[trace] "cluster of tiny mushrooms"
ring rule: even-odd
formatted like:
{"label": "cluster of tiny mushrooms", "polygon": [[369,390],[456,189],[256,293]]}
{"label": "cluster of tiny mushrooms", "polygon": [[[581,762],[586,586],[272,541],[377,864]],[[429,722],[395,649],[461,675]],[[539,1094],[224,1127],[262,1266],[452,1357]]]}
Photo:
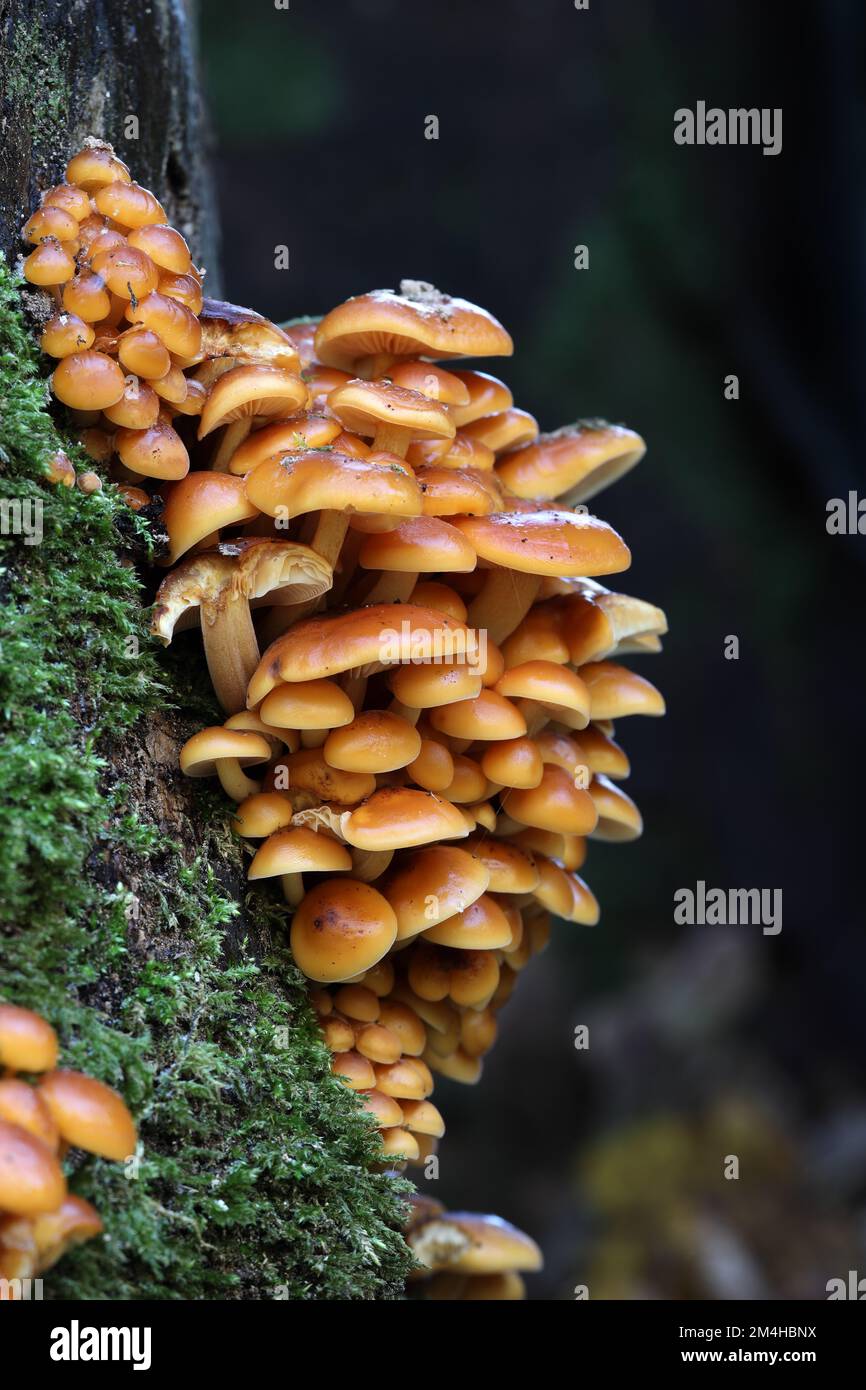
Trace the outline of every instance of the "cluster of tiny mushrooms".
{"label": "cluster of tiny mushrooms", "polygon": [[57,1068],[59,1049],[56,1033],[46,1020],[29,1010],[0,1002],[0,1281],[0,1300],[15,1296],[15,1281],[31,1280],[53,1266],[66,1250],[101,1233],[104,1224],[93,1205],[69,1192],[60,1160],[71,1146],[119,1162],[135,1156],[137,1140],[134,1122],[122,1098],[105,1084],[80,1072]]}
{"label": "cluster of tiny mushrooms", "polygon": [[[667,621],[661,609],[598,582],[630,566],[628,546],[585,503],[640,461],[646,447],[635,431],[587,420],[544,434],[499,378],[452,361],[512,354],[512,338],[489,312],[418,281],[353,297],[323,316],[279,327],[255,312],[206,298],[186,242],[109,146],[90,140],[29,220],[24,275],[57,300],[40,344],[57,362],[51,388],[71,412],[82,444],[135,510],[160,500],[168,547],[151,630],[162,643],[197,625],[224,723],[198,731],[182,748],[180,766],[191,777],[216,776],[236,805],[234,828],[254,849],[247,877],[281,880],[295,961],[308,978],[334,1071],[377,1121],[386,1165],[426,1165],[445,1126],[431,1099],[435,1074],[475,1084],[519,973],[548,940],[550,914],[571,923],[595,925],[599,904],[580,875],[589,838],[624,842],[642,833],[641,812],[619,784],[631,769],[614,735],[614,720],[665,712],[661,694],[619,657],[659,652]],[[430,1297],[520,1297],[520,1270],[539,1266],[539,1251],[530,1239],[496,1218],[450,1213],[419,1195],[406,1235],[427,1271]]]}

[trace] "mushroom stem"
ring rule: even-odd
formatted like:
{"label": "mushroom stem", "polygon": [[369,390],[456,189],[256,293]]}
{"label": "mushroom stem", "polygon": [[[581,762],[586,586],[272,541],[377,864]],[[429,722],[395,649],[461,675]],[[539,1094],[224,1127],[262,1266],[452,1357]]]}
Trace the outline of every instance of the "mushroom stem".
{"label": "mushroom stem", "polygon": [[418,579],[418,573],[404,573],[393,571],[383,571],[373,586],[364,597],[364,604],[381,603],[397,603],[408,602]]}
{"label": "mushroom stem", "polygon": [[312,748],[321,747],[325,742],[330,731],[329,729],[305,729],[300,731],[300,738],[301,746],[305,748]]}
{"label": "mushroom stem", "polygon": [[250,433],[252,426],[252,416],[233,421],[224,428],[220,442],[214,453],[211,465],[211,471],[215,472],[226,473],[233,455]]}
{"label": "mushroom stem", "polygon": [[374,380],[387,374],[388,370],[397,359],[393,354],[379,353],[358,360],[353,367],[356,377],[366,380]]}
{"label": "mushroom stem", "polygon": [[260,783],[246,776],[237,759],[233,758],[221,758],[216,761],[217,772],[221,785],[228,796],[238,804],[260,790]]}
{"label": "mushroom stem", "polygon": [[260,660],[260,653],[247,598],[240,596],[234,597],[224,594],[214,603],[203,604],[201,608],[201,622],[205,654],[209,671],[216,695],[223,709],[230,715],[246,709],[246,694],[248,683]]}
{"label": "mushroom stem", "polygon": [[541,583],[540,576],[502,568],[490,570],[482,588],[469,607],[467,621],[470,626],[478,629],[486,628],[490,639],[498,645],[502,643],[517,627],[531,607]]}
{"label": "mushroom stem", "polygon": [[413,708],[405,705],[397,699],[393,699],[388,707],[388,711],[398,716],[414,726],[417,726],[422,710],[419,708]]}
{"label": "mushroom stem", "polygon": [[400,458],[405,458],[411,439],[411,432],[400,426],[381,424],[376,431],[373,441],[373,450],[381,452],[388,452]]}
{"label": "mushroom stem", "polygon": [[336,511],[320,511],[310,543],[312,549],[329,563],[333,569],[337,563],[349,523],[348,514]]}
{"label": "mushroom stem", "polygon": [[349,585],[356,576],[358,555],[365,538],[364,534],[358,531],[350,530],[346,535],[340,554],[338,564],[334,570],[334,579],[329,598],[330,603],[334,606],[339,605]]}
{"label": "mushroom stem", "polygon": [[304,889],[302,873],[288,873],[281,876],[281,884],[285,900],[291,907],[297,907],[304,897]]}
{"label": "mushroom stem", "polygon": [[348,696],[357,711],[362,708],[367,686],[367,678],[362,669],[349,670],[341,679],[340,683],[342,688]]}
{"label": "mushroom stem", "polygon": [[372,882],[388,869],[393,857],[394,850],[379,851],[352,849],[352,871],[353,877],[364,882]]}

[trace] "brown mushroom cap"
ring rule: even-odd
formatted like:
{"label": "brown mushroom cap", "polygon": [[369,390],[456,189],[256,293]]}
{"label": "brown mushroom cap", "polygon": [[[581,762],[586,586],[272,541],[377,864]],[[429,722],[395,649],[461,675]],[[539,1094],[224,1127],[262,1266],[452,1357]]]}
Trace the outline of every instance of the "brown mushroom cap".
{"label": "brown mushroom cap", "polygon": [[403,1053],[410,1056],[419,1056],[424,1050],[427,1040],[427,1030],[419,1014],[409,1005],[392,998],[382,1000],[380,1011],[380,1021],[399,1037]]}
{"label": "brown mushroom cap", "polygon": [[482,688],[482,676],[478,666],[461,661],[443,661],[429,664],[406,664],[391,671],[388,680],[389,687],[399,702],[408,708],[430,710],[434,708],[474,699],[480,696]]}
{"label": "brown mushroom cap", "polygon": [[221,528],[254,519],[258,514],[258,509],[246,497],[243,479],[220,473],[195,471],[186,474],[169,492],[163,515],[163,521],[170,538],[169,558],[172,563],[194,545]]}
{"label": "brown mushroom cap", "polygon": [[486,892],[464,910],[425,930],[424,939],[437,945],[454,948],[463,951],[489,951],[508,947],[512,939],[512,929],[507,918],[495,900]]}
{"label": "brown mushroom cap", "polygon": [[22,1127],[0,1119],[0,1212],[8,1212],[24,1216],[33,1216],[54,1210],[62,1203],[66,1194],[66,1183],[57,1158],[46,1145]]}
{"label": "brown mushroom cap", "polygon": [[577,514],[560,510],[542,510],[534,512],[501,512],[488,515],[458,518],[455,522],[471,542],[480,557],[493,564],[530,574],[585,575],[608,574],[627,569],[631,562],[630,552],[621,538],[607,523],[587,514]]}
{"label": "brown mushroom cap", "polygon": [[301,749],[287,758],[290,788],[312,793],[319,801],[339,804],[345,806],[353,805],[372,795],[376,787],[375,778],[372,774],[338,769],[330,766],[324,758],[322,748]]}
{"label": "brown mushroom cap", "polygon": [[39,1091],[52,1113],[63,1139],[71,1145],[111,1159],[121,1160],[135,1153],[137,1141],[135,1125],[123,1100],[115,1091],[96,1079],[71,1070],[54,1070],[40,1078]]}
{"label": "brown mushroom cap", "polygon": [[500,459],[497,470],[506,487],[518,497],[539,500],[563,498],[568,506],[587,500],[622,476],[639,462],[646,450],[645,442],[632,430],[598,421],[580,421],[550,433],[541,434],[535,442],[517,449]]}
{"label": "brown mushroom cap", "polygon": [[374,1088],[361,1093],[361,1103],[364,1110],[374,1118],[378,1127],[384,1129],[402,1125],[403,1119],[403,1111],[397,1100]]}
{"label": "brown mushroom cap", "polygon": [[212,726],[198,732],[187,741],[181,750],[179,761],[181,769],[188,777],[207,777],[216,774],[218,762],[223,759],[234,759],[243,767],[270,762],[273,748],[265,736],[254,732],[228,729],[222,726]]}
{"label": "brown mushroom cap", "polygon": [[298,967],[310,978],[322,982],[336,982],[350,979],[373,966],[387,953],[396,938],[397,922],[393,911],[385,898],[368,884],[349,878],[340,878],[319,883],[305,895],[292,918],[291,949]]}
{"label": "brown mushroom cap", "polygon": [[557,719],[579,729],[585,728],[589,721],[591,697],[589,691],[581,678],[565,666],[542,660],[531,660],[506,670],[496,684],[496,692],[508,698],[535,701],[551,711]]}
{"label": "brown mushroom cap", "polygon": [[362,568],[404,573],[469,572],[475,569],[476,555],[471,545],[457,528],[437,518],[424,516],[405,520],[392,530],[368,536],[360,548],[358,560]]}
{"label": "brown mushroom cap", "polygon": [[470,441],[486,447],[496,454],[522,446],[537,438],[540,429],[536,420],[528,411],[515,408],[509,408],[501,412],[475,420],[463,427],[463,432]]}
{"label": "brown mushroom cap", "polygon": [[482,772],[493,782],[510,787],[532,788],[538,785],[543,775],[543,759],[534,740],[524,736],[492,743],[484,750],[481,761]]}
{"label": "brown mushroom cap", "polygon": [[282,508],[289,518],[313,511],[367,512],[397,517],[418,516],[421,512],[421,495],[413,475],[400,459],[389,456],[389,460],[351,457],[334,448],[322,454],[309,450],[265,458],[246,476],[244,483],[248,498],[266,515],[279,516]]}
{"label": "brown mushroom cap", "polygon": [[351,1049],[344,1053],[338,1053],[333,1056],[331,1064],[332,1074],[342,1081],[350,1090],[368,1092],[375,1087],[376,1078],[373,1066],[370,1061]]}
{"label": "brown mushroom cap", "polygon": [[538,883],[539,875],[534,859],[514,844],[500,838],[479,835],[471,837],[465,843],[466,851],[477,857],[489,873],[489,887],[491,893],[521,894],[532,892]]}
{"label": "brown mushroom cap", "polygon": [[88,410],[103,410],[117,403],[123,395],[126,384],[123,373],[117,363],[105,354],[90,349],[64,357],[55,369],[51,379],[52,389],[57,398],[73,409]]}
{"label": "brown mushroom cap", "polygon": [[183,359],[195,359],[201,347],[201,325],[196,315],[184,305],[166,295],[155,290],[140,301],[131,301],[124,315],[131,324],[142,324],[156,333],[170,352]]}
{"label": "brown mushroom cap", "polygon": [[458,429],[482,417],[500,413],[510,408],[513,404],[513,397],[511,391],[505,383],[490,374],[473,370],[459,370],[453,374],[463,383],[468,393],[468,401],[466,405],[454,404],[449,411]]}
{"label": "brown mushroom cap", "polygon": [[502,508],[502,497],[492,474],[473,469],[456,468],[434,465],[419,467],[416,471],[416,481],[422,494],[424,515],[442,517],[461,515],[487,515]]}
{"label": "brown mushroom cap", "polygon": [[653,684],[628,668],[613,662],[603,661],[588,664],[580,667],[580,676],[590,691],[592,720],[618,719],[630,715],[640,714],[661,717],[665,712],[665,703],[663,697]]}
{"label": "brown mushroom cap", "polygon": [[131,182],[131,175],[127,165],[115,154],[110,144],[90,138],[86,141],[83,149],[68,162],[66,169],[66,181],[89,192],[95,191],[102,186],[120,181]]}
{"label": "brown mushroom cap", "polygon": [[[158,419],[150,428],[119,428],[115,436],[115,447],[121,460],[131,471],[145,476],[171,481],[184,480],[189,472],[189,455],[179,435],[166,420]],[[209,533],[205,531],[197,539]],[[176,510],[171,515],[176,518]]]}
{"label": "brown mushroom cap", "polygon": [[468,832],[468,828],[458,809],[449,802],[432,793],[409,787],[382,787],[354,811],[342,817],[342,828],[346,841],[357,848],[376,851],[403,848],[426,844],[444,839],[463,838]]}
{"label": "brown mushroom cap", "polygon": [[597,813],[592,799],[587,791],[575,786],[573,778],[561,768],[546,763],[541,783],[534,789],[514,789],[509,792],[505,804],[508,815],[519,823],[564,834],[587,835],[593,831],[597,823]]}
{"label": "brown mushroom cap", "polygon": [[29,283],[42,287],[51,287],[64,284],[75,274],[75,262],[68,248],[54,236],[46,236],[25,259],[23,263],[23,273]]}
{"label": "brown mushroom cap", "polygon": [[511,355],[514,347],[510,336],[490,314],[467,301],[445,295],[424,282],[402,281],[399,294],[392,290],[377,290],[348,300],[323,318],[316,332],[315,345],[317,359],[328,366],[349,368],[360,359],[383,354],[396,357],[421,356],[436,359],[499,355]]}
{"label": "brown mushroom cap", "polygon": [[445,659],[453,651],[471,660],[477,653],[477,637],[470,629],[440,613],[408,604],[374,604],[367,608],[334,616],[316,617],[299,623],[269,647],[249,685],[248,704],[255,707],[279,680],[298,682],[328,677],[372,663],[388,664],[396,659],[391,648],[399,641],[401,660],[411,660],[411,653],[403,654],[403,637],[411,651],[415,648],[440,648]]}
{"label": "brown mushroom cap", "polygon": [[20,1127],[42,1142],[52,1153],[56,1153],[60,1142],[59,1131],[51,1113],[35,1087],[16,1078],[0,1079],[0,1120]]}
{"label": "brown mushroom cap", "polygon": [[286,827],[291,823],[293,812],[291,801],[285,794],[278,792],[262,792],[252,794],[236,807],[233,826],[237,833],[246,838],[265,838]]}
{"label": "brown mushroom cap", "polygon": [[442,792],[452,783],[454,775],[454,760],[449,750],[438,739],[422,736],[420,749],[418,755],[407,767],[407,773],[414,782],[425,790],[436,792]]}
{"label": "brown mushroom cap", "polygon": [[439,732],[455,738],[482,741],[509,740],[526,735],[526,722],[519,710],[506,698],[495,690],[483,689],[477,697],[432,708],[429,714],[430,724]]}
{"label": "brown mushroom cap", "polygon": [[43,1072],[55,1066],[59,1050],[57,1036],[50,1024],[35,1012],[15,1005],[0,1003],[0,1066],[12,1071],[31,1072]]}
{"label": "brown mushroom cap", "polygon": [[456,428],[444,405],[424,395],[381,380],[369,382],[359,379],[352,379],[334,390],[328,397],[328,407],[347,429],[364,437],[374,437],[383,426],[404,431],[408,439],[440,438],[447,439],[453,437]]}
{"label": "brown mushroom cap", "polygon": [[416,728],[397,715],[388,711],[368,710],[357,715],[352,722],[331,731],[323,747],[324,758],[332,767],[348,771],[381,774],[407,766],[417,757],[421,749],[421,737]]}
{"label": "brown mushroom cap", "polygon": [[38,1215],[32,1223],[32,1230],[38,1253],[38,1264],[40,1273],[50,1269],[70,1247],[84,1242],[100,1234],[104,1228],[99,1214],[88,1201],[68,1193],[57,1210]]}
{"label": "brown mushroom cap", "polygon": [[94,327],[75,314],[64,312],[53,316],[46,325],[40,340],[40,348],[49,356],[60,358],[89,349],[93,344],[95,337]]}
{"label": "brown mushroom cap", "polygon": [[326,835],[300,826],[276,830],[258,850],[251,863],[247,875],[250,881],[287,874],[304,873],[331,873],[351,870],[352,864],[351,857],[344,844]]}
{"label": "brown mushroom cap", "polygon": [[283,368],[261,364],[245,364],[230,369],[217,379],[210,391],[202,411],[197,438],[202,439],[219,427],[237,420],[257,416],[290,416],[307,405],[308,389],[299,376]]}
{"label": "brown mushroom cap", "polygon": [[301,730],[314,729],[334,729],[351,723],[355,716],[355,709],[347,694],[333,681],[320,679],[279,684],[267,695],[260,708],[262,719],[276,727]]}
{"label": "brown mushroom cap", "polygon": [[428,361],[409,360],[396,362],[388,368],[387,376],[395,385],[426,396],[447,406],[459,405],[464,406],[469,404],[470,397],[468,388],[458,375],[447,371]]}
{"label": "brown mushroom cap", "polygon": [[192,263],[189,247],[183,236],[173,228],[164,224],[149,224],[130,230],[127,239],[130,246],[147,254],[154,264],[164,270],[177,274],[189,273]]}
{"label": "brown mushroom cap", "polygon": [[332,444],[341,431],[338,421],[323,416],[303,412],[288,420],[278,420],[255,431],[234,451],[229,464],[229,471],[236,475],[246,474],[267,458],[286,453],[295,453],[304,449],[323,449]]}
{"label": "brown mushroom cap", "polygon": [[447,1268],[469,1274],[482,1274],[539,1270],[543,1262],[541,1251],[535,1241],[510,1223],[498,1217],[484,1214],[451,1211],[442,1220],[456,1228],[466,1239],[467,1243],[452,1260],[447,1261]]}
{"label": "brown mushroom cap", "polygon": [[622,842],[639,838],[643,830],[643,824],[641,814],[635,802],[621,789],[602,775],[596,775],[588,788],[598,814],[598,822],[592,834],[594,838],[607,841]]}
{"label": "brown mushroom cap", "polygon": [[465,910],[486,892],[490,880],[489,871],[482,861],[461,847],[435,844],[428,848],[405,858],[388,875],[382,886],[382,890],[394,910],[398,925],[397,940],[405,940],[429,929]]}

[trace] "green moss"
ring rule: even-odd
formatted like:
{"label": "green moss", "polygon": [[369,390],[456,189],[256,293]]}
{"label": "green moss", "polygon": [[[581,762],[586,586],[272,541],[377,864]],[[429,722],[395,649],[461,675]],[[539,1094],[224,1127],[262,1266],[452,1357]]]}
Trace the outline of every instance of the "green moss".
{"label": "green moss", "polygon": [[67,87],[64,75],[66,47],[55,31],[48,40],[40,24],[37,20],[30,29],[24,24],[13,24],[8,59],[7,95],[13,109],[26,113],[26,125],[31,134],[34,147],[53,148],[69,120]]}
{"label": "green moss", "polygon": [[19,314],[16,284],[0,262],[0,503],[41,503],[43,536],[39,545],[11,533],[0,538],[0,996],[41,1010],[60,1032],[64,1059],[121,1089],[140,1124],[139,1160],[125,1167],[80,1155],[71,1169],[71,1186],[100,1208],[107,1235],[70,1254],[46,1278],[46,1296],[82,1298],[399,1298],[410,1259],[399,1234],[401,1184],[375,1170],[374,1129],[352,1094],[332,1079],[304,984],[284,944],[284,911],[261,894],[244,899],[241,851],[227,828],[225,800],[178,777],[167,805],[148,770],[148,734],[183,737],[215,713],[200,669],[189,675],[150,646],[133,555],[141,555],[144,523],[135,521],[110,488],[91,497],[44,482],[45,460],[59,446],[84,465],[52,421],[36,354]]}

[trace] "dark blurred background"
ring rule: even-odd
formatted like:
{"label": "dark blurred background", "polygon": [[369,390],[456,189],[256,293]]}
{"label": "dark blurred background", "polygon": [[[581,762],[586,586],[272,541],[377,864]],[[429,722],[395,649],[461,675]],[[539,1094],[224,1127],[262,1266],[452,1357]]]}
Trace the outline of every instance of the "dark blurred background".
{"label": "dark blurred background", "polygon": [[[597,1298],[825,1297],[826,1280],[866,1266],[866,956],[861,889],[863,689],[859,672],[865,537],[827,535],[826,503],[861,483],[864,412],[864,9],[861,4],[605,0],[578,12],[570,0],[402,5],[398,0],[293,0],[287,12],[267,0],[204,0],[200,40],[221,206],[225,295],[278,319],[324,311],[350,294],[416,277],[490,307],[515,336],[514,360],[487,363],[547,429],[588,414],[629,423],[646,436],[650,451],[638,470],[592,504],[626,536],[636,559],[622,587],[665,606],[672,626],[663,656],[637,659],[669,699],[668,718],[619,724],[635,770],[627,786],[645,814],[646,834],[636,845],[593,846],[584,873],[604,905],[596,930],[558,924],[550,949],[523,973],[479,1087],[436,1086],[448,1126],[435,1193],[451,1205],[499,1212],[531,1231],[545,1248],[546,1271],[531,1280],[533,1298],[570,1298],[581,1283]],[[672,113],[696,104],[783,108],[783,149],[676,146]],[[712,886],[783,889],[784,928],[675,926],[672,894],[701,878]],[[590,1050],[573,1049],[575,1024],[590,1024]],[[723,1179],[724,1155],[740,1155],[740,1180]],[[724,378],[739,376],[740,400],[724,399]],[[575,245],[589,246],[589,270],[574,269]],[[726,636],[739,637],[740,660],[724,659]],[[289,247],[290,269],[273,268],[277,245]],[[427,116],[439,117],[439,141],[423,138]]]}

